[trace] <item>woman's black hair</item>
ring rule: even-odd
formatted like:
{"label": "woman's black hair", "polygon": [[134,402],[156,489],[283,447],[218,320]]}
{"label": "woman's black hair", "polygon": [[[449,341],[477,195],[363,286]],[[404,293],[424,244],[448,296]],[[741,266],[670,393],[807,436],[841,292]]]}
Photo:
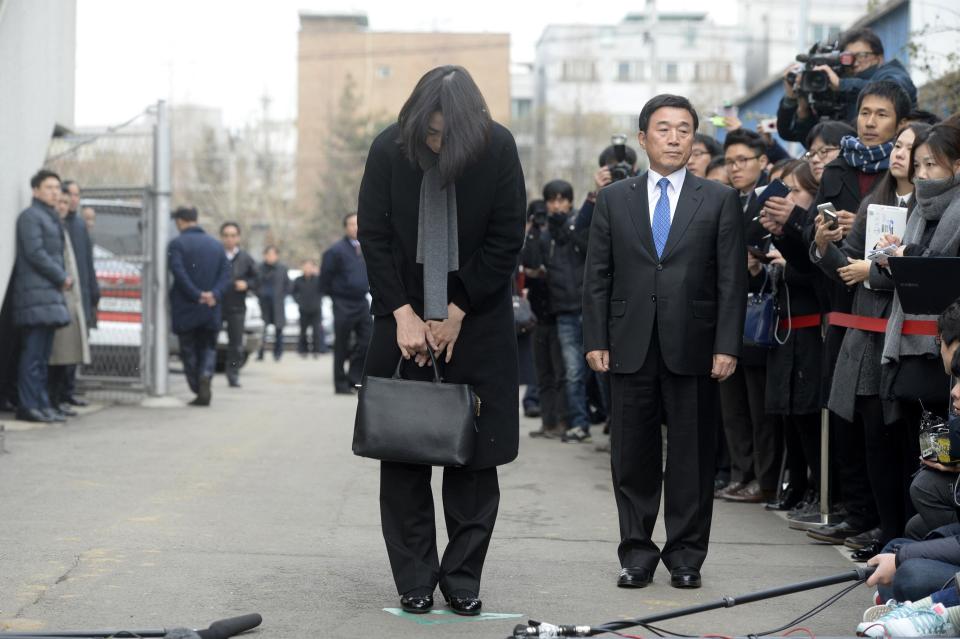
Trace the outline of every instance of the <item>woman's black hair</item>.
{"label": "woman's black hair", "polygon": [[557,179],[549,182],[543,187],[543,201],[548,202],[558,197],[572,201],[574,196],[573,187],[570,183],[564,180]]}
{"label": "woman's black hair", "polygon": [[712,157],[705,171],[704,176],[709,175],[709,173],[719,168],[726,169],[724,156],[720,155],[721,156]]}
{"label": "woman's black hair", "polygon": [[781,180],[789,176],[793,176],[795,181],[799,187],[811,195],[815,197],[819,185],[808,162],[804,160],[787,159],[785,162],[780,178]]}
{"label": "woman's black hair", "polygon": [[820,122],[813,126],[806,138],[805,145],[807,149],[811,148],[815,140],[819,137],[829,146],[839,146],[841,139],[846,136],[856,136],[857,132],[853,127],[845,122],[833,120],[829,120]]}
{"label": "woman's black hair", "polygon": [[[897,201],[897,180],[887,169],[877,181],[870,193],[870,203],[886,205],[895,205]],[[914,132],[915,138],[914,146],[916,146],[916,141],[927,136],[931,126],[921,122],[912,122],[903,128],[894,138],[894,143],[904,131],[908,129]],[[864,208],[864,217],[866,214],[866,209]],[[913,169],[908,169],[908,176],[909,172]],[[913,155],[911,149],[911,159]]]}
{"label": "woman's black hair", "polygon": [[915,178],[914,158],[917,148],[925,144],[939,163],[947,166],[951,166],[960,159],[960,127],[952,124],[949,120],[928,128],[923,136],[918,133],[912,148],[909,169],[909,178],[912,182]]}
{"label": "woman's black hair", "polygon": [[422,155],[430,153],[425,141],[428,135],[430,118],[437,112],[442,113],[444,122],[438,163],[441,177],[444,183],[452,183],[461,175],[468,165],[477,160],[489,142],[492,120],[482,94],[467,70],[461,66],[445,65],[430,70],[421,78],[400,111],[398,121],[400,130],[399,141],[409,161],[416,167]]}

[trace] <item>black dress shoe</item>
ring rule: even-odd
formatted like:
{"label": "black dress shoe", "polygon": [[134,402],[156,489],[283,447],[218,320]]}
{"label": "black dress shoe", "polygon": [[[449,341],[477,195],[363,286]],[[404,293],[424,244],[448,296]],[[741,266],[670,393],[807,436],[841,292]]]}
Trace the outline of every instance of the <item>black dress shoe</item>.
{"label": "black dress shoe", "polygon": [[876,540],[851,553],[851,558],[856,562],[865,562],[881,552],[883,548],[879,540]]}
{"label": "black dress shoe", "polygon": [[701,576],[698,568],[688,567],[679,567],[671,569],[671,586],[675,588],[692,589],[701,587]]}
{"label": "black dress shoe", "polygon": [[41,423],[51,423],[53,420],[44,412],[37,409],[17,409],[15,415],[17,420],[22,421]]}
{"label": "black dress shoe", "polygon": [[90,404],[85,400],[78,398],[74,396],[66,397],[65,403],[66,403],[72,406],[81,407],[85,407]]}
{"label": "black dress shoe", "polygon": [[403,595],[401,598],[401,606],[404,612],[415,614],[424,614],[429,612],[433,606],[433,597],[430,593],[426,595]]}
{"label": "black dress shoe", "polygon": [[831,525],[824,525],[812,528],[807,531],[807,536],[817,541],[835,545],[842,545],[847,538],[855,536],[865,532],[864,529],[852,526],[845,521],[841,521],[840,523]]}
{"label": "black dress shoe", "polygon": [[648,586],[652,581],[652,571],[642,568],[622,568],[619,574],[617,582],[617,586],[621,588],[642,588]]}
{"label": "black dress shoe", "polygon": [[463,616],[476,616],[480,614],[482,609],[482,601],[475,596],[469,596],[452,597],[448,598],[447,602],[451,610],[456,614]]}

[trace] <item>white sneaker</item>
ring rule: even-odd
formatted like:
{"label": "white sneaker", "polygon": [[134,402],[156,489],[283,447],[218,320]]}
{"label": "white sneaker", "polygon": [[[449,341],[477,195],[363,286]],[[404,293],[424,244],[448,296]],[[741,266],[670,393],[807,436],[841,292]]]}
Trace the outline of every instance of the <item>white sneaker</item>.
{"label": "white sneaker", "polygon": [[946,609],[942,604],[935,604],[932,608],[914,609],[911,614],[888,620],[884,617],[878,619],[876,623],[882,623],[890,637],[948,637],[957,636],[957,630],[949,621]]}
{"label": "white sneaker", "polygon": [[868,608],[863,614],[862,622],[856,627],[856,634],[859,636],[884,636],[884,626],[878,621],[882,618],[893,619],[909,615],[913,611],[910,602],[900,603],[892,599],[885,604],[877,605]]}

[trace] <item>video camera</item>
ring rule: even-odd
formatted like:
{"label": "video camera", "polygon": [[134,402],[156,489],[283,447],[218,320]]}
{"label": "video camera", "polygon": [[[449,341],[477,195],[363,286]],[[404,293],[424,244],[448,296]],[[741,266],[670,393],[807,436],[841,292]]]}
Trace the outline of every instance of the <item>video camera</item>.
{"label": "video camera", "polygon": [[828,74],[822,70],[814,70],[817,66],[826,65],[841,77],[847,75],[854,63],[854,55],[841,51],[837,42],[827,43],[815,43],[807,54],[798,54],[795,59],[804,65],[787,73],[786,80],[792,85],[797,86],[797,80],[799,76],[798,90],[821,118],[843,119],[847,106],[843,101],[842,96],[831,87]]}
{"label": "video camera", "polygon": [[628,178],[632,175],[633,168],[631,163],[627,159],[626,145],[627,137],[623,134],[616,134],[611,137],[611,143],[613,147],[616,163],[609,166],[611,177],[611,183]]}

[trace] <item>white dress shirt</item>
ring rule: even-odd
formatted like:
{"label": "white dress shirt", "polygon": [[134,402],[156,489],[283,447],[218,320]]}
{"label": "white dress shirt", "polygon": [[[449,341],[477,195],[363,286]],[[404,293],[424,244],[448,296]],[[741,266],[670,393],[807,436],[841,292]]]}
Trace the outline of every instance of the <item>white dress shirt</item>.
{"label": "white dress shirt", "polygon": [[680,192],[686,176],[686,168],[684,167],[666,176],[664,176],[649,168],[647,184],[649,209],[649,216],[652,227],[655,209],[660,197],[660,187],[658,183],[661,178],[665,177],[669,180],[669,184],[667,193],[669,201],[670,215],[670,221],[672,223],[676,210]]}

